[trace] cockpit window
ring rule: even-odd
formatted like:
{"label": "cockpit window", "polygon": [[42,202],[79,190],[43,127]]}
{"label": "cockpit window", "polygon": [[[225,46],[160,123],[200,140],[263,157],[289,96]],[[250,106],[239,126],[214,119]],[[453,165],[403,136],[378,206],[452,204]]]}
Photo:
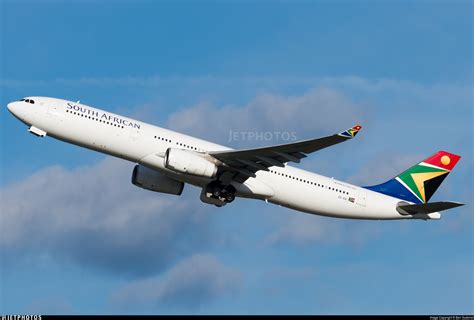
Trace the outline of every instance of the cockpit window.
{"label": "cockpit window", "polygon": [[33,101],[35,100],[33,100],[28,101],[32,104],[36,103]]}
{"label": "cockpit window", "polygon": [[35,103],[34,100],[30,99],[23,99],[19,101],[24,101],[28,103],[34,104]]}
{"label": "cockpit window", "polygon": [[23,99],[19,100],[20,101],[25,101],[24,97]]}

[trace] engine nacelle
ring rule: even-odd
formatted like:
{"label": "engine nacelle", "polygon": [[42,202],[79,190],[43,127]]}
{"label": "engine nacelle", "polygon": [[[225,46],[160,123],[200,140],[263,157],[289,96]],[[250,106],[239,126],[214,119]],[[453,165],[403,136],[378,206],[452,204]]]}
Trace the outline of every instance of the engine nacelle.
{"label": "engine nacelle", "polygon": [[169,148],[166,152],[165,157],[164,163],[165,167],[176,172],[199,176],[210,178],[215,177],[218,168],[215,164],[194,152],[180,149]]}
{"label": "engine nacelle", "polygon": [[158,192],[176,195],[181,195],[184,187],[184,183],[170,178],[164,175],[159,172],[146,167],[141,165],[135,165],[132,175],[132,184],[133,184],[141,188],[156,192]]}

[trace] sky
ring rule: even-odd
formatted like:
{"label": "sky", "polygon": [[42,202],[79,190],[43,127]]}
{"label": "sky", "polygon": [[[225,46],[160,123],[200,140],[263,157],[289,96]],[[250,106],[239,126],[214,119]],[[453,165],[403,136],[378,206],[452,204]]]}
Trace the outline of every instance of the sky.
{"label": "sky", "polygon": [[[470,314],[474,313],[473,122],[473,1],[178,1],[0,1],[0,313],[95,314]],[[72,100],[237,148],[283,143],[282,132],[298,140],[333,134],[358,123],[364,127],[355,140],[314,153],[297,166],[359,185],[380,184],[441,149],[462,155],[462,159],[431,200],[466,202],[466,206],[445,212],[440,221],[355,221],[310,215],[258,201],[239,199],[221,209],[199,202],[199,189],[187,185],[181,197],[150,192],[131,185],[132,164],[55,140],[33,136],[5,109],[8,102],[32,95],[49,96]],[[248,138],[240,133],[270,133],[271,139]]]}

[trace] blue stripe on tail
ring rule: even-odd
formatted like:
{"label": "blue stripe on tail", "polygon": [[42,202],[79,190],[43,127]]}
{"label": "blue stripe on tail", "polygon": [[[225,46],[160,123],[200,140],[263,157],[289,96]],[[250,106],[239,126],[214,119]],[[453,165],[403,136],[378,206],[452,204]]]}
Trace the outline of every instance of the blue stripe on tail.
{"label": "blue stripe on tail", "polygon": [[415,195],[402,185],[397,179],[392,179],[382,184],[371,186],[365,186],[364,188],[377,192],[407,201],[415,203],[422,203]]}

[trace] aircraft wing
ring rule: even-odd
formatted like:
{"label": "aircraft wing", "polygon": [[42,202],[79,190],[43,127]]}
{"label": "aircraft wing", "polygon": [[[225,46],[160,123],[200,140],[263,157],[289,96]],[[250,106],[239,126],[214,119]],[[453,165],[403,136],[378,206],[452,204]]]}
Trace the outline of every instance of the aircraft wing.
{"label": "aircraft wing", "polygon": [[209,155],[223,162],[224,166],[221,166],[222,170],[230,174],[232,179],[238,182],[243,182],[250,177],[256,177],[255,173],[260,170],[269,171],[268,167],[275,166],[284,167],[285,163],[290,162],[294,162],[299,163],[301,159],[311,153],[351,139],[356,136],[361,128],[360,124],[356,126],[337,134],[320,138],[301,141],[292,143],[253,149],[209,152]]}

